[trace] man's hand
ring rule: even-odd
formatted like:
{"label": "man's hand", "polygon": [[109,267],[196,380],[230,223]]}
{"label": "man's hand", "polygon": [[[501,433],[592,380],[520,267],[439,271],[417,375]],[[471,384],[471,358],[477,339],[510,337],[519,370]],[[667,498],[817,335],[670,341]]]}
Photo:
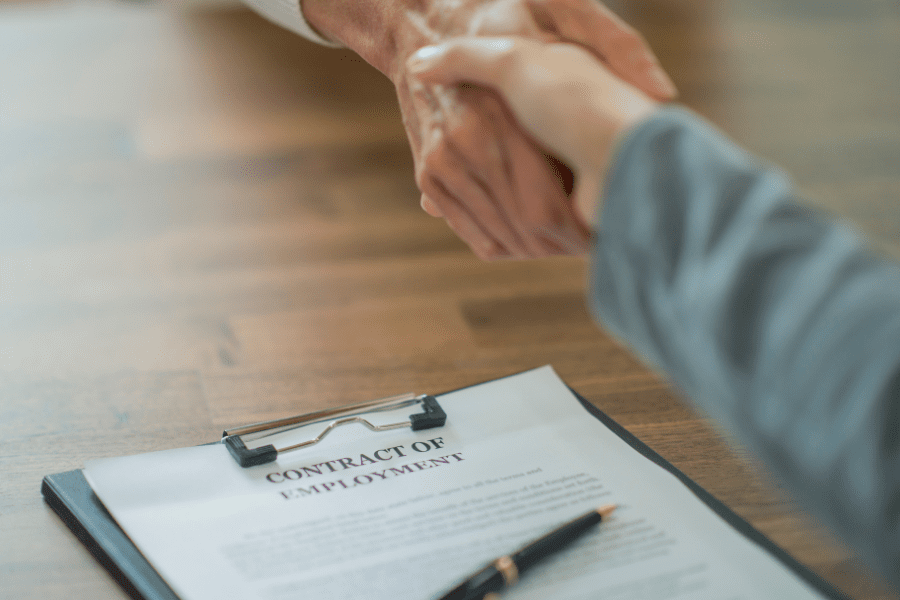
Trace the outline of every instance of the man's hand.
{"label": "man's hand", "polygon": [[419,48],[461,35],[478,36],[517,35],[544,42],[562,40],[584,45],[616,74],[658,99],[668,99],[675,90],[640,36],[595,0],[302,0],[306,17],[315,28],[353,49],[390,77],[396,88],[415,163],[417,182],[423,192],[422,207],[431,215],[444,217],[452,229],[482,258],[526,258],[585,251],[590,233],[576,215],[563,183],[570,174],[521,129],[492,91],[479,87],[424,87],[409,72],[405,60]]}

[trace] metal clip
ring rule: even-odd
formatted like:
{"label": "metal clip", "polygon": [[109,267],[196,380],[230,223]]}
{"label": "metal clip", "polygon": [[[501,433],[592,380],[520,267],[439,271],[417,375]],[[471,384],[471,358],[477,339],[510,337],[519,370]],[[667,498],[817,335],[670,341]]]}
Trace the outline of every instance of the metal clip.
{"label": "metal clip", "polygon": [[[249,425],[223,432],[222,441],[240,466],[245,468],[275,461],[280,453],[291,451],[317,444],[335,428],[349,423],[359,423],[371,430],[377,432],[406,427],[410,427],[414,431],[444,426],[446,419],[446,415],[434,396],[426,395],[406,394],[353,405]],[[317,437],[278,449],[272,444],[250,449],[246,445],[243,436],[254,439],[259,439],[301,427],[331,420],[331,421]],[[409,420],[385,425],[375,425],[360,415],[393,410],[421,403],[422,412],[411,414]]]}

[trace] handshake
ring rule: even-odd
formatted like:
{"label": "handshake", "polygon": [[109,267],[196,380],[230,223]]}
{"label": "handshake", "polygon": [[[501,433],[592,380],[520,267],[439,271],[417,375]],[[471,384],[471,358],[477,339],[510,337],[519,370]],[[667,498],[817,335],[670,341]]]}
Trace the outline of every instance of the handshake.
{"label": "handshake", "polygon": [[596,221],[603,180],[617,140],[628,128],[653,112],[658,102],[673,98],[675,89],[641,36],[596,0],[303,0],[303,10],[309,24],[326,37],[350,47],[388,76],[395,86],[414,158],[422,208],[431,216],[442,217],[481,259],[530,258],[585,252]]}

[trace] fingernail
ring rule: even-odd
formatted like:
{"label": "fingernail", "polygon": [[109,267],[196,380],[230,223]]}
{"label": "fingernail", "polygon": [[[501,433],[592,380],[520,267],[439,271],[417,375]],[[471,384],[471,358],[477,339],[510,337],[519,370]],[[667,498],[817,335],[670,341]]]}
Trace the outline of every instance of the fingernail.
{"label": "fingernail", "polygon": [[434,64],[441,55],[442,51],[440,47],[431,45],[433,46],[424,46],[412,54],[408,61],[408,67],[412,70],[420,71],[425,70]]}
{"label": "fingernail", "polygon": [[679,93],[675,85],[665,72],[660,69],[655,69],[651,76],[653,82],[663,95],[670,98],[674,98]]}

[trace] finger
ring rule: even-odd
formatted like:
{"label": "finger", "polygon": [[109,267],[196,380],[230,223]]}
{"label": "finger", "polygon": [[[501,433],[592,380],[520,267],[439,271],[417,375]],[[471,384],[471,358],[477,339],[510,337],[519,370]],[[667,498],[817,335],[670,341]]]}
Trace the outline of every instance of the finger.
{"label": "finger", "polygon": [[426,195],[422,194],[420,201],[420,205],[423,210],[428,214],[433,217],[443,217],[443,214],[440,209],[434,201]]}
{"label": "finger", "polygon": [[434,85],[439,84],[454,85],[465,82],[477,84],[498,90],[505,95],[507,91],[505,83],[511,70],[522,60],[521,55],[532,41],[507,37],[495,37],[491,38],[460,38],[447,41],[437,45],[420,48],[407,60],[407,67],[422,83]]}
{"label": "finger", "polygon": [[520,129],[507,107],[494,95],[487,91],[482,91],[482,107],[490,116],[490,122],[494,125],[497,139],[502,139],[504,148],[502,168],[495,168],[497,172],[502,172],[510,194],[505,200],[518,232],[530,249],[532,256],[537,257],[552,255],[580,253],[585,250],[589,232],[581,225],[568,194],[572,191],[572,173],[565,164],[544,152],[542,148]]}
{"label": "finger", "polygon": [[570,198],[567,205],[571,216],[566,216],[571,222],[571,233],[562,233],[558,230],[540,229],[535,233],[544,240],[545,245],[556,248],[554,255],[579,255],[587,252],[590,248],[590,230],[585,227],[582,221],[578,218],[574,211],[574,206]]}
{"label": "finger", "polygon": [[507,257],[508,253],[496,240],[483,230],[459,202],[443,189],[438,182],[430,181],[424,186],[428,189],[427,194],[435,203],[444,216],[446,222],[459,238],[463,240],[477,256],[483,260],[489,261]]}
{"label": "finger", "polygon": [[[493,193],[509,188],[510,193],[500,196],[498,208],[504,212],[527,249],[527,256],[539,257],[564,253],[578,253],[586,248],[587,232],[575,216],[570,201],[541,150],[517,125],[511,113],[500,101],[495,101],[496,110],[490,110],[492,103],[483,102],[489,115],[487,131],[493,139],[502,141],[504,149],[502,168],[495,165],[484,171],[490,174],[489,187]],[[432,69],[442,72],[437,80],[444,84],[462,81],[491,83],[499,81],[499,87],[515,87],[531,45],[540,46],[537,42],[523,40],[472,38],[447,43]],[[472,135],[457,136],[462,156],[485,155],[467,144],[478,136],[475,129]],[[440,179],[455,193],[462,182],[451,182],[442,175]],[[519,254],[507,237],[499,238],[508,250]],[[449,172],[435,165],[425,171],[433,173]],[[497,236],[499,223],[491,222],[489,232]],[[495,98],[490,92],[480,91],[482,97]],[[505,181],[497,182],[497,173],[501,173]],[[468,205],[469,213],[475,213],[475,207]],[[586,53],[581,52],[586,60],[591,60]],[[482,214],[474,214],[473,218],[482,218]],[[473,55],[484,60],[472,59]]]}
{"label": "finger", "polygon": [[417,181],[425,166],[425,158],[432,149],[439,145],[444,116],[440,104],[434,93],[441,93],[440,86],[434,86],[429,89],[415,78],[410,78],[409,93],[406,99],[410,110],[403,110],[404,122],[413,152],[415,174]]}
{"label": "finger", "polygon": [[[488,91],[472,90],[467,96],[487,118],[486,125],[479,135],[477,126],[470,131],[471,135],[452,136],[465,156],[484,155],[484,151],[471,147],[473,140],[482,138],[485,134],[493,140],[502,141],[503,151],[498,162],[485,169],[492,192],[499,191],[498,206],[526,248],[525,256],[540,257],[565,253],[569,254],[581,252],[585,248],[587,233],[574,214],[571,203],[545,154],[516,124],[510,112]],[[459,68],[467,73],[479,67],[464,54],[459,54],[459,59],[465,64]],[[506,238],[498,238],[516,256],[521,251]],[[435,164],[428,172],[450,173],[448,169]],[[496,233],[500,225],[492,220],[489,232]],[[510,65],[499,65],[498,70],[514,70]],[[448,187],[455,192],[459,183],[448,183]],[[519,54],[523,49],[517,48],[512,51]],[[473,206],[468,205],[470,212],[476,212]],[[474,39],[478,44],[486,40]],[[451,53],[449,60],[455,61]]]}
{"label": "finger", "polygon": [[[562,189],[564,196],[564,200],[558,204],[562,213],[561,219],[562,224],[561,231],[546,231],[545,235],[559,245],[568,254],[579,254],[588,250],[590,246],[591,229],[586,226],[577,209],[575,202],[577,191],[575,177],[570,168],[555,157],[546,154],[545,159],[555,177],[557,184],[556,189]],[[583,185],[577,188],[582,189]]]}
{"label": "finger", "polygon": [[587,246],[588,233],[577,218],[570,199],[566,194],[561,181],[557,177],[545,155],[528,140],[524,140],[515,146],[512,163],[514,171],[513,178],[519,186],[517,197],[519,217],[522,229],[527,232],[535,244],[540,245],[542,252],[541,256],[582,253]]}
{"label": "finger", "polygon": [[531,253],[521,239],[509,217],[488,192],[483,184],[467,170],[458,154],[448,145],[441,158],[442,168],[433,170],[440,173],[440,181],[478,223],[488,233],[515,258],[528,258]]}
{"label": "finger", "polygon": [[[466,207],[467,213],[514,258],[526,258],[530,256],[529,250],[520,237],[502,204],[494,194],[494,188],[487,184],[484,175],[496,167],[496,147],[502,139],[501,134],[476,112],[470,104],[461,101],[455,88],[451,90],[439,90],[435,92],[435,100],[441,107],[441,126],[429,133],[420,170],[417,174],[417,182],[423,187],[428,181],[439,182],[450,195]],[[472,145],[473,140],[483,141],[484,145]]]}
{"label": "finger", "polygon": [[532,248],[536,257],[542,257],[556,255],[561,253],[560,245],[543,233],[548,230],[556,230],[556,212],[553,208],[553,203],[568,203],[564,192],[544,158],[543,152],[538,149],[526,138],[513,132],[508,141],[510,157],[511,180],[515,182],[516,187],[514,196],[516,221],[520,231]]}
{"label": "finger", "polygon": [[536,21],[562,39],[580,44],[590,49],[599,57],[619,76],[652,96],[662,100],[674,98],[677,94],[677,89],[642,36],[605,6],[595,0],[527,0]]}
{"label": "finger", "polygon": [[[545,254],[540,245],[535,244],[531,236],[523,235],[521,223],[516,217],[516,189],[510,155],[510,143],[524,136],[512,116],[504,107],[498,97],[491,92],[482,88],[467,87],[459,89],[460,122],[445,132],[448,147],[460,161],[466,164],[472,179],[479,182],[500,219],[509,229],[514,241],[501,240],[512,254],[519,258],[536,257]],[[475,206],[470,203],[469,208],[475,213]],[[466,197],[471,201],[475,193]]]}
{"label": "finger", "polygon": [[423,131],[427,131],[432,117],[429,108],[431,101],[429,97],[430,93],[421,82],[413,78],[404,78],[404,81],[396,86],[402,120],[411,148],[416,168],[420,161]]}

